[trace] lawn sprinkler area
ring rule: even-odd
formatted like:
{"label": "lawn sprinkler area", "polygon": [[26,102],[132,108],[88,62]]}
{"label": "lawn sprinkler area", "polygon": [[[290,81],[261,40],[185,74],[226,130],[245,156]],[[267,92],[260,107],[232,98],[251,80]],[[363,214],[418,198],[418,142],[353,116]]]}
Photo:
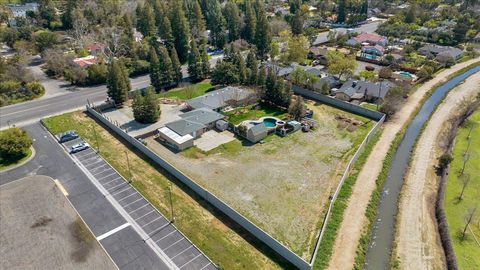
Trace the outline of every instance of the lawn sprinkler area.
{"label": "lawn sprinkler area", "polygon": [[[374,121],[325,105],[317,104],[309,101],[308,106],[313,112],[313,119],[318,123],[315,129],[308,132],[297,131],[285,137],[280,137],[274,133],[267,136],[259,143],[254,144],[238,137],[209,151],[204,151],[195,146],[189,148],[181,152],[174,152],[158,142],[152,137],[146,138],[147,146],[221,199],[306,260],[310,259],[314,243],[323,218],[324,207],[337,184],[349,160],[367,134],[374,125]],[[277,123],[286,116],[284,112],[256,105],[252,105],[225,112],[228,121],[235,126],[246,121],[254,123],[268,125]]]}

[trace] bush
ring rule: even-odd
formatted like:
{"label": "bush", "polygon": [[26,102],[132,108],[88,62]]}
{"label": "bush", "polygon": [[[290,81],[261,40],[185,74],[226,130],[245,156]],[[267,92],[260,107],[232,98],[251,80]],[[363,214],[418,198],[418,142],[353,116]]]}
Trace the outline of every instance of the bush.
{"label": "bush", "polygon": [[443,154],[439,159],[439,169],[443,170],[448,167],[449,164],[453,161],[453,157],[449,154]]}
{"label": "bush", "polygon": [[42,95],[44,94],[45,90],[44,86],[37,81],[34,81],[27,83],[25,87],[27,91],[32,93],[33,94],[37,96]]}
{"label": "bush", "polygon": [[145,74],[149,73],[149,71],[150,65],[148,61],[142,60],[136,60],[135,62],[134,60],[129,70],[130,76],[136,76]]}
{"label": "bush", "polygon": [[89,85],[101,84],[105,83],[107,79],[108,69],[106,65],[102,64],[92,64],[94,65],[90,65],[87,69],[87,73],[88,75],[86,80],[86,84]]}
{"label": "bush", "polygon": [[0,132],[0,152],[2,159],[7,160],[11,160],[20,158],[26,155],[30,146],[33,144],[26,132],[18,128],[11,128]]}
{"label": "bush", "polygon": [[392,70],[391,69],[387,67],[384,67],[380,69],[379,73],[379,77],[384,79],[388,79],[391,78],[392,74]]}

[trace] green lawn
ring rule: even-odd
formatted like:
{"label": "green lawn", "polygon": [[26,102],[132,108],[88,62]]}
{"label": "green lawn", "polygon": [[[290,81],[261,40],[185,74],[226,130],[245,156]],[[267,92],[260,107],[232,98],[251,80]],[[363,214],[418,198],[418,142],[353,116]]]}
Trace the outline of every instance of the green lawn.
{"label": "green lawn", "polygon": [[273,116],[278,118],[282,118],[286,116],[287,112],[271,107],[264,105],[249,105],[249,106],[238,108],[231,111],[224,113],[228,118],[229,122],[235,125],[239,124],[244,121],[250,119],[257,119],[266,116]]}
{"label": "green lawn", "polygon": [[[173,179],[174,184],[172,189],[176,220],[175,225],[201,250],[218,265],[225,269],[282,269],[285,263],[275,261],[277,256],[267,257],[271,251],[267,250],[262,253],[264,246],[243,231],[235,231],[239,227],[223,219],[223,215],[203,201],[177,181]],[[125,155],[127,152],[134,180],[133,185],[153,204],[166,216],[170,218],[170,212],[168,196],[168,189],[170,182],[162,169],[136,151],[125,145],[95,121],[82,112],[75,112],[49,118],[44,121],[49,130],[54,134],[70,130],[76,130],[78,134],[93,146],[97,146],[94,134],[94,128],[97,134],[100,147],[100,154],[118,171],[124,176],[129,176]]]}
{"label": "green lawn", "polygon": [[27,160],[32,154],[32,152],[30,148],[29,148],[23,157],[21,157],[17,159],[11,160],[13,159],[8,159],[0,158],[0,171],[2,171],[14,166],[18,164],[20,164]]}
{"label": "green lawn", "polygon": [[206,93],[207,92],[214,90],[214,86],[209,82],[201,82],[194,84],[189,87],[177,88],[169,90],[169,91],[157,94],[157,96],[163,98],[163,97],[172,99],[174,98],[182,100],[186,100],[200,96]]}
{"label": "green lawn", "polygon": [[377,105],[372,103],[364,102],[363,102],[359,105],[362,107],[375,111],[377,111]]}
{"label": "green lawn", "polygon": [[[444,205],[450,232],[459,267],[461,269],[480,269],[480,246],[475,240],[471,231],[467,230],[467,237],[462,241],[460,237],[460,231],[462,231],[465,225],[465,216],[468,210],[476,206],[477,210],[476,216],[470,226],[478,241],[480,241],[480,142],[480,111],[476,111],[470,118],[463,127],[459,128],[455,141],[453,152],[454,161],[451,164],[450,171],[447,182],[445,200]],[[474,126],[471,133],[471,141],[469,149],[470,157],[465,167],[464,175],[470,175],[470,181],[465,190],[463,199],[459,201],[459,197],[462,187],[462,176],[460,176],[464,161],[464,154],[468,145],[468,141],[467,136],[472,125]]]}

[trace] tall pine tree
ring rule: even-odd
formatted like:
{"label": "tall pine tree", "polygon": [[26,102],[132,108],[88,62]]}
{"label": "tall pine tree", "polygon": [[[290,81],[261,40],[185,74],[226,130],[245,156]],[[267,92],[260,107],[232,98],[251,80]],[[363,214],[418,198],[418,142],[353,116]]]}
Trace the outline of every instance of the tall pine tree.
{"label": "tall pine tree", "polygon": [[177,53],[175,49],[175,47],[173,47],[169,49],[169,55],[172,63],[173,77],[173,82],[174,84],[178,84],[182,79],[183,77],[181,67],[182,69]]}
{"label": "tall pine tree", "polygon": [[198,0],[193,0],[193,1],[189,18],[191,33],[194,38],[198,40],[205,38],[206,25],[204,17],[199,3]]}
{"label": "tall pine tree", "polygon": [[202,65],[200,53],[197,46],[195,39],[192,39],[191,43],[190,44],[190,51],[188,59],[188,71],[189,75],[193,78],[194,81],[197,81],[203,78],[202,69]]}
{"label": "tall pine tree", "polygon": [[250,0],[245,0],[245,27],[243,32],[244,34],[244,39],[248,41],[250,43],[255,43],[255,34],[257,21],[256,19],[256,15],[254,11],[251,3]]}
{"label": "tall pine tree", "polygon": [[272,38],[271,33],[270,26],[267,19],[266,13],[263,2],[257,2],[259,6],[258,9],[258,20],[256,28],[255,43],[257,50],[258,54],[263,58],[267,55],[271,47],[271,42]]}
{"label": "tall pine tree", "polygon": [[178,57],[181,63],[185,63],[188,57],[189,45],[189,37],[190,35],[188,22],[185,16],[182,3],[178,0],[173,0],[171,7],[171,16],[170,20],[171,22],[174,39],[174,43],[176,51],[177,51]]}
{"label": "tall pine tree", "polygon": [[237,40],[240,36],[240,12],[236,4],[237,3],[231,2],[233,1],[228,1],[224,9],[224,15],[226,19],[227,26],[228,32],[228,38],[230,42]]}
{"label": "tall pine tree", "polygon": [[127,71],[122,62],[119,61],[114,58],[111,58],[108,69],[107,80],[107,95],[117,104],[122,104],[126,101],[128,97],[128,93],[131,88],[129,79]]}

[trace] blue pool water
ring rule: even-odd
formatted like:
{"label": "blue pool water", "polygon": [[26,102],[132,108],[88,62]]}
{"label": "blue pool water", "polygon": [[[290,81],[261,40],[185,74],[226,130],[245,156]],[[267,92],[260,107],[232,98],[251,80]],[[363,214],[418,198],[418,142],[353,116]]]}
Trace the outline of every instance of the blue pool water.
{"label": "blue pool water", "polygon": [[272,128],[276,127],[276,122],[278,121],[272,118],[266,118],[263,120],[263,124],[267,127]]}

